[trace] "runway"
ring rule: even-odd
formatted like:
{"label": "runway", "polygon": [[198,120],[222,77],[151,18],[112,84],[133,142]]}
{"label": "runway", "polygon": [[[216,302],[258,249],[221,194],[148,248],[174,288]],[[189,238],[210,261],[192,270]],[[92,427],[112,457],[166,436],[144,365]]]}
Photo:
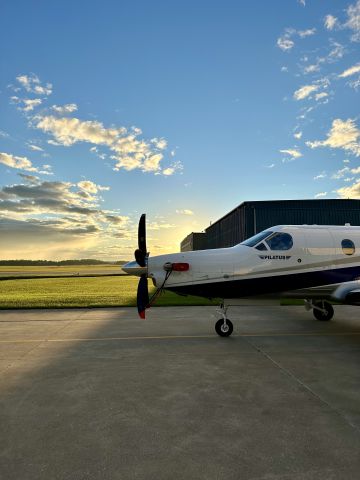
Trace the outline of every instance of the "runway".
{"label": "runway", "polygon": [[134,308],[0,311],[0,478],[36,480],[43,479],[256,479],[334,479],[357,478],[360,467],[360,311],[357,307],[336,306],[334,321],[318,322],[303,307],[247,306],[229,310],[229,318],[234,322],[234,335],[229,338],[219,338],[213,330],[217,318],[214,307],[156,307],[150,310],[145,321],[139,320]]}

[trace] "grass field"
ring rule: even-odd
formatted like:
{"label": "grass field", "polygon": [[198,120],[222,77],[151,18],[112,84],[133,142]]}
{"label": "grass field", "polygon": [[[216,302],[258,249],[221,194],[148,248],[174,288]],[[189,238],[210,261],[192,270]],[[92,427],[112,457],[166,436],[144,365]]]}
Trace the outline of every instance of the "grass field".
{"label": "grass field", "polygon": [[[104,276],[100,277],[40,278],[4,280],[0,280],[0,309],[33,308],[58,308],[91,307],[135,306],[138,278],[129,276]],[[166,291],[158,298],[156,305],[160,306],[193,305],[215,305],[220,302],[211,302],[198,297],[183,297]],[[149,281],[149,290],[150,294],[156,290]]]}
{"label": "grass field", "polygon": [[103,275],[111,275],[123,273],[119,265],[107,264],[101,265],[78,265],[44,266],[0,266],[0,278],[20,277],[63,276]]}

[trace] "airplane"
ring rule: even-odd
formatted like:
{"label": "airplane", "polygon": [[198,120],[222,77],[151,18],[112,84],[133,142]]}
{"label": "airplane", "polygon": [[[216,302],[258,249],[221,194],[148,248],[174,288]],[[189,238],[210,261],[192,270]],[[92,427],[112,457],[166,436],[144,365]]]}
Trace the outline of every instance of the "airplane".
{"label": "airplane", "polygon": [[[315,318],[322,321],[330,321],[334,314],[334,309],[330,301],[351,305],[360,305],[360,227],[347,224],[342,226],[298,225],[279,225],[267,229],[233,247],[185,252],[154,256],[148,254],[146,244],[146,215],[142,213],[138,228],[138,247],[135,251],[135,261],[125,264],[122,268],[126,273],[140,277],[137,292],[137,307],[140,318],[145,318],[145,310],[151,306],[159,294],[164,290],[172,291],[180,295],[193,295],[211,299],[218,298],[222,299],[218,313],[222,316],[215,324],[215,332],[222,337],[229,337],[233,331],[233,324],[227,317],[227,312],[234,299],[275,299],[291,298],[304,300],[306,310],[312,310]],[[158,288],[153,296],[149,299],[148,278],[152,279],[154,286]]]}

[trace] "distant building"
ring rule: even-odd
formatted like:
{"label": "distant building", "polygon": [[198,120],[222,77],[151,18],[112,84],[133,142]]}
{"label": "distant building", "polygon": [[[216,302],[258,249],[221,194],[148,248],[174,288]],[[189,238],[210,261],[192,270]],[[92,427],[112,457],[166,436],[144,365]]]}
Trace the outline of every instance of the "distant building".
{"label": "distant building", "polygon": [[347,223],[360,226],[360,200],[340,199],[320,199],[318,200],[285,200],[263,201],[250,201],[244,202],[205,229],[205,233],[191,233],[181,243],[181,251],[221,248],[235,245],[265,229],[277,225],[301,225],[305,224],[330,225],[343,225]]}
{"label": "distant building", "polygon": [[180,246],[182,252],[196,250],[200,250],[207,249],[206,237],[206,233],[201,233],[193,232],[187,236],[184,240],[183,239]]}

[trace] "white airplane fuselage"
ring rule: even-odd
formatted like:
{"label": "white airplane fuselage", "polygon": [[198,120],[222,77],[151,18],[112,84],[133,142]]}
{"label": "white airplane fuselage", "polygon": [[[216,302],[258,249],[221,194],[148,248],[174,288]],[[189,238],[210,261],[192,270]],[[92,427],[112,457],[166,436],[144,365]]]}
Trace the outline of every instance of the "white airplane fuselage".
{"label": "white airplane fuselage", "polygon": [[[348,226],[313,226],[280,226],[270,227],[264,233],[264,238],[250,246],[244,242],[233,247],[209,250],[193,251],[149,257],[147,263],[147,274],[157,287],[161,286],[166,277],[165,263],[186,263],[190,266],[187,271],[172,271],[166,280],[164,288],[177,293],[196,295],[208,298],[240,298],[255,295],[272,294],[327,285],[337,285],[346,282],[357,282],[360,278],[360,227]],[[287,238],[288,245],[276,245],[275,239]]]}

